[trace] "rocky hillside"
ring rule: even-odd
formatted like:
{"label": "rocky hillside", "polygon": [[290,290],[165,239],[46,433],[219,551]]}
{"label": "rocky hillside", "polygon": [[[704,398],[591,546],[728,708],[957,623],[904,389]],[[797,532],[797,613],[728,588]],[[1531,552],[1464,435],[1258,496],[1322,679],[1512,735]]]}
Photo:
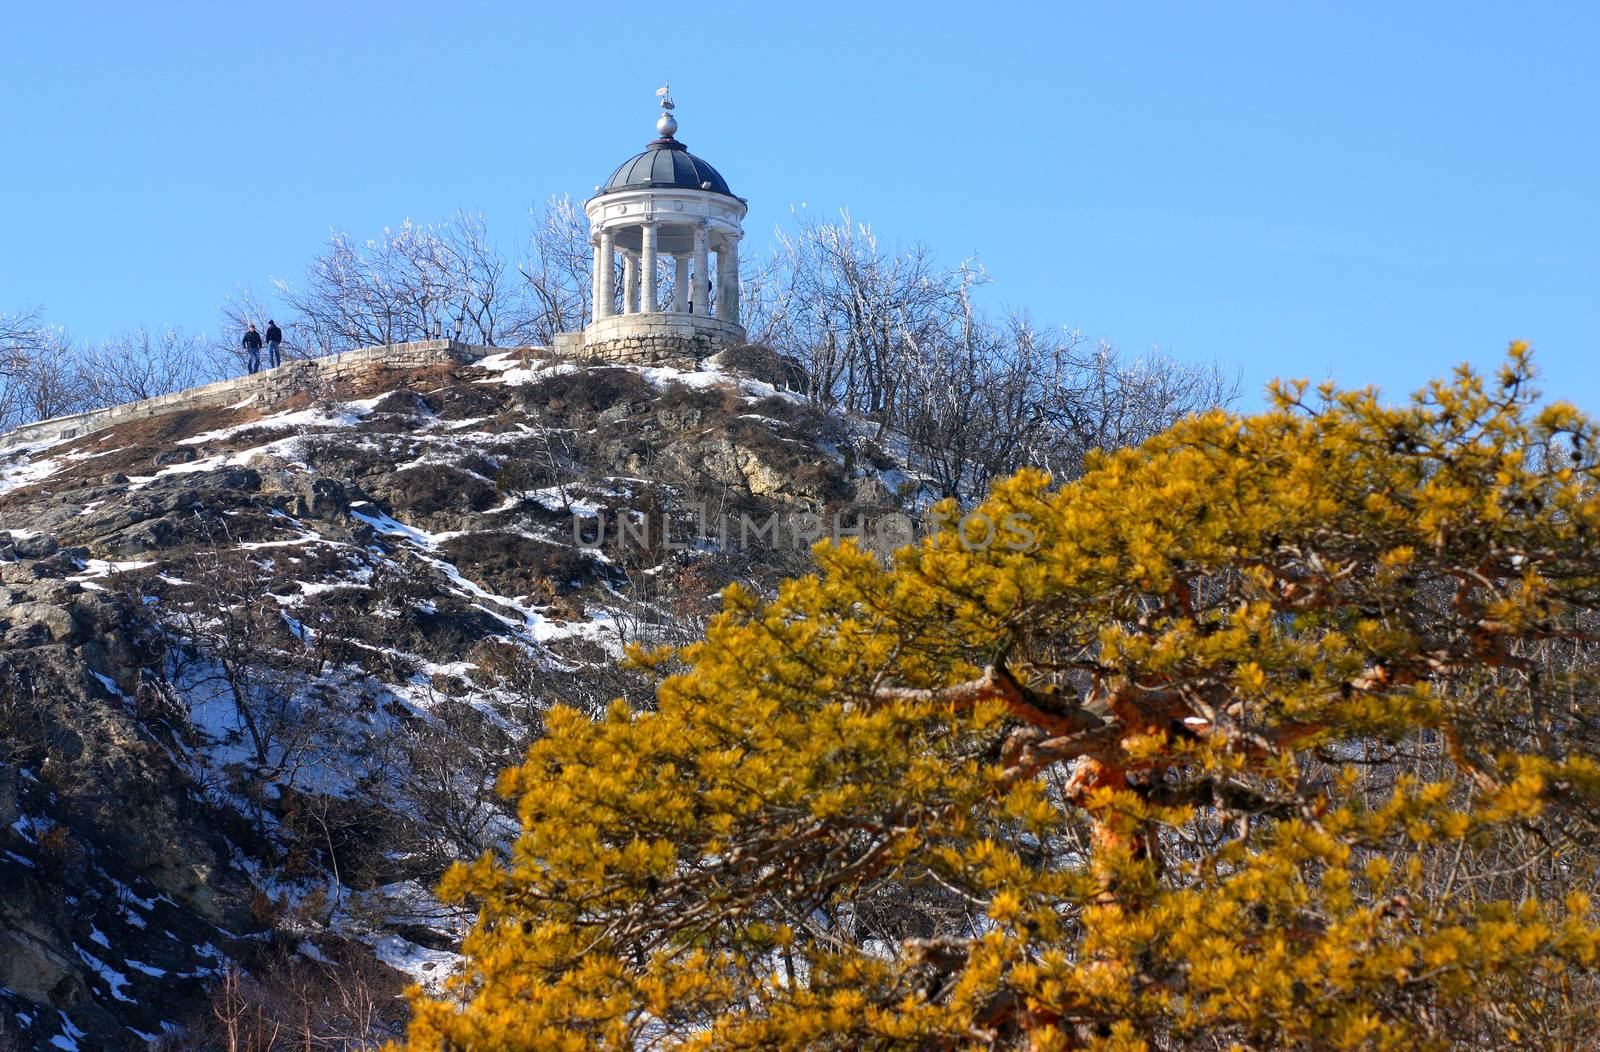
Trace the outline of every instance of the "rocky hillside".
{"label": "rocky hillside", "polygon": [[804,546],[823,523],[895,510],[913,486],[866,432],[786,391],[781,363],[748,349],[693,370],[585,365],[503,353],[477,363],[399,369],[376,363],[330,390],[179,411],[0,454],[0,1048],[218,1047],[225,1032],[255,1027],[337,1048],[380,1039],[404,1018],[403,987],[447,974],[461,921],[428,894],[444,866],[500,845],[515,820],[492,790],[496,772],[519,757],[551,704],[597,709],[619,695],[647,706],[652,685],[616,665],[625,643],[687,639],[716,607],[716,590],[733,579],[764,586],[804,564]]}

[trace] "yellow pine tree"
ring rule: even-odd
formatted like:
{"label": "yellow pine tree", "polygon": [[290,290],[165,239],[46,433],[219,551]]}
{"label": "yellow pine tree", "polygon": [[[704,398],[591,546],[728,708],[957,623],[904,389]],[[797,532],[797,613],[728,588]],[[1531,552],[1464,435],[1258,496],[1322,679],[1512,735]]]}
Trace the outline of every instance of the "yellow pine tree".
{"label": "yellow pine tree", "polygon": [[1518,344],[1497,381],[1463,370],[1398,408],[1369,392],[1275,388],[1275,410],[1245,419],[1218,411],[1183,422],[1139,448],[1096,457],[1080,480],[1057,487],[1030,470],[998,486],[976,514],[901,552],[890,569],[850,545],[818,548],[819,570],[763,603],[733,587],[706,640],[681,653],[689,671],[664,679],[656,711],[551,712],[548,736],[502,784],[520,803],[521,834],[508,860],[485,858],[450,873],[442,893],[481,907],[463,975],[437,1000],[416,994],[409,1050],[769,1049],[1584,1048],[1596,1041],[1600,933],[1585,890],[1596,879],[1600,501],[1596,428],[1568,406],[1535,406],[1526,349]]}

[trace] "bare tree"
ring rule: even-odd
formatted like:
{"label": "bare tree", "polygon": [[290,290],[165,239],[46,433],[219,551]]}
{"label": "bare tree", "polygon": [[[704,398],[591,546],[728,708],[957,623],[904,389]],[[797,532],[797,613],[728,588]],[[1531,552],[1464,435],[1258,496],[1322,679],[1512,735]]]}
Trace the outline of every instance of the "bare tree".
{"label": "bare tree", "polygon": [[839,221],[823,223],[802,215],[793,233],[779,232],[777,271],[763,273],[756,295],[754,338],[802,361],[812,376],[812,398],[876,420],[882,431],[893,424],[906,361],[919,341],[927,340],[950,319],[960,272],[942,271],[925,245],[884,247],[868,224],[857,224],[846,211]]}
{"label": "bare tree", "polygon": [[587,218],[568,196],[551,197],[542,205],[532,210],[534,224],[525,256],[519,267],[526,302],[519,334],[529,344],[550,346],[556,333],[578,331],[588,324],[593,313],[592,294],[593,257]]}
{"label": "bare tree", "polygon": [[314,680],[317,656],[307,648],[304,630],[288,623],[268,590],[270,582],[257,562],[225,533],[213,538],[210,546],[196,550],[185,572],[186,588],[165,612],[167,678],[196,696],[228,700],[237,719],[227,736],[238,736],[247,747],[257,780],[293,786],[302,771],[326,763],[336,750],[344,699]]}
{"label": "bare tree", "polygon": [[64,329],[12,317],[0,322],[6,329],[0,349],[0,429],[81,411],[157,397],[222,378],[225,373],[205,339],[172,326],[159,330],[142,328],[117,335],[89,349],[77,345]]}
{"label": "bare tree", "polygon": [[5,375],[0,378],[0,422],[8,427],[69,414],[96,407],[74,350],[71,338],[63,328],[42,327],[29,336],[27,345],[13,344],[12,356]]}
{"label": "bare tree", "polygon": [[[383,789],[404,801],[416,839],[413,850],[440,873],[454,860],[474,857],[495,846],[515,814],[495,789],[498,776],[525,755],[533,735],[526,719],[508,719],[509,711],[489,716],[470,705],[453,699],[433,697],[426,716],[406,720],[398,731],[401,761],[392,767],[392,782]],[[517,696],[516,684],[506,682],[500,689],[510,711],[518,707],[509,701]]]}
{"label": "bare tree", "polygon": [[40,321],[41,312],[36,308],[10,314],[0,314],[0,429],[6,429],[26,421],[26,377],[34,363],[42,328]]}
{"label": "bare tree", "polygon": [[506,260],[489,241],[483,214],[460,212],[439,232],[447,259],[459,284],[459,296],[455,320],[445,333],[484,346],[492,346],[523,328],[514,282],[509,275]]}
{"label": "bare tree", "polygon": [[0,379],[6,376],[21,362],[27,359],[41,326],[40,319],[41,313],[38,307],[10,314],[0,314]]}
{"label": "bare tree", "polygon": [[360,346],[453,336],[491,346],[502,333],[517,329],[515,291],[506,277],[506,264],[488,240],[482,215],[462,212],[436,227],[420,225],[408,220],[363,243],[345,233],[334,233],[325,251],[313,260],[303,288],[278,280],[273,283],[281,297],[296,313],[302,343],[327,354]]}
{"label": "bare tree", "polygon": [[186,333],[180,328],[168,327],[156,332],[144,328],[119,334],[81,355],[78,362],[89,397],[98,405],[113,405],[157,397],[220,379],[223,375],[201,337]]}
{"label": "bare tree", "polygon": [[1238,381],[1217,368],[1179,362],[1157,353],[1130,359],[1103,342],[1088,346],[1076,332],[1042,333],[1020,314],[997,326],[975,316],[964,293],[959,321],[918,346],[918,354],[907,359],[901,424],[918,464],[937,484],[943,496],[979,499],[992,482],[1028,464],[1046,468],[1061,479],[1078,476],[1089,451],[1138,444],[1188,414],[1232,403],[1238,396]]}
{"label": "bare tree", "polygon": [[1035,410],[1048,426],[1039,432],[1027,454],[1028,461],[1050,469],[1060,477],[1074,477],[1082,471],[1083,457],[1093,449],[1114,449],[1142,442],[1185,416],[1234,402],[1240,394],[1239,378],[1216,365],[1181,362],[1154,350],[1141,357],[1128,356],[1102,340],[1087,348],[1076,334],[1068,334],[1064,341],[1033,347],[1031,353],[1039,363]]}
{"label": "bare tree", "polygon": [[239,287],[225,297],[219,311],[220,321],[218,330],[209,343],[212,366],[220,372],[235,373],[243,369],[246,360],[241,339],[249,325],[253,324],[263,331],[268,321],[276,321],[280,314],[285,319],[278,324],[285,337],[281,349],[286,358],[313,357],[332,352],[329,348],[322,346],[307,323],[287,310],[274,309],[255,291]]}
{"label": "bare tree", "polygon": [[1027,443],[1027,432],[1035,423],[1024,408],[1036,393],[1032,388],[1031,360],[1009,354],[1002,332],[978,318],[969,295],[977,277],[964,269],[951,291],[951,308],[942,325],[927,327],[920,337],[908,335],[909,352],[902,357],[903,372],[900,427],[904,430],[911,448],[945,497],[981,496],[992,479],[1016,466],[1016,450]]}
{"label": "bare tree", "polygon": [[812,399],[876,421],[880,438],[890,429],[905,435],[919,468],[929,474],[942,495],[976,499],[996,479],[1026,464],[1045,465],[1066,478],[1078,473],[1088,449],[1120,447],[1142,440],[1188,412],[1232,401],[1238,384],[1216,370],[1179,363],[1160,355],[1129,360],[1104,344],[1086,349],[1077,333],[1046,335],[1020,314],[996,324],[977,310],[973,296],[989,275],[971,258],[953,268],[941,267],[922,245],[883,247],[869,225],[855,223],[846,212],[834,223],[800,216],[793,231],[778,233],[778,252],[743,283],[751,338],[801,362],[810,374]]}

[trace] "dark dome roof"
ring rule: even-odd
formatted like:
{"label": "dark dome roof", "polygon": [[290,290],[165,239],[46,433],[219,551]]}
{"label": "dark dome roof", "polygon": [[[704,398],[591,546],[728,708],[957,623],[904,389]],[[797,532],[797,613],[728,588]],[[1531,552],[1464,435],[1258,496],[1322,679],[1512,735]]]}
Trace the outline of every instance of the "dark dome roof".
{"label": "dark dome roof", "polygon": [[600,194],[626,189],[649,188],[671,188],[709,191],[735,197],[722,176],[707,162],[689,153],[686,146],[669,136],[652,142],[644,150],[619,166],[600,190]]}

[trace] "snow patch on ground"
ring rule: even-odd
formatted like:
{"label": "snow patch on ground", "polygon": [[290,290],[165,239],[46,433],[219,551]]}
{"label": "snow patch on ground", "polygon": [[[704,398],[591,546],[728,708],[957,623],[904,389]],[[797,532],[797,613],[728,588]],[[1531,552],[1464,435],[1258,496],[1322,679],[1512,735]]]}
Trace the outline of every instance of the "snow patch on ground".
{"label": "snow patch on ground", "polygon": [[[603,612],[597,613],[588,621],[559,624],[512,598],[493,593],[463,575],[455,565],[444,559],[431,554],[448,535],[431,533],[400,522],[375,507],[362,502],[351,506],[351,515],[387,536],[402,538],[420,550],[419,556],[447,578],[463,597],[478,600],[474,606],[512,628],[519,629],[536,642],[575,637],[587,637],[608,648],[619,638],[612,615]],[[507,611],[515,612],[520,618],[513,618]]]}
{"label": "snow patch on ground", "polygon": [[554,376],[577,371],[581,368],[577,363],[530,359],[525,362],[521,353],[503,352],[485,357],[477,362],[475,366],[499,374],[477,382],[488,384],[501,384],[507,386],[520,386]]}
{"label": "snow patch on ground", "polygon": [[76,953],[86,966],[103,980],[109,988],[112,997],[116,1000],[134,1004],[134,999],[126,995],[123,990],[130,984],[126,974],[117,971],[95,956],[81,948],[75,946]]}
{"label": "snow patch on ground", "polygon": [[305,466],[298,456],[298,449],[305,435],[298,434],[277,439],[259,446],[232,453],[226,453],[189,462],[170,465],[150,476],[132,476],[129,480],[129,490],[136,490],[148,486],[159,478],[170,475],[213,471],[219,468],[231,466],[245,466],[259,456],[274,456],[300,467]]}
{"label": "snow patch on ground", "polygon": [[374,945],[375,953],[382,962],[404,973],[427,990],[437,991],[446,979],[455,972],[463,958],[457,952],[429,949],[393,934],[383,936]]}
{"label": "snow patch on ground", "polygon": [[65,458],[34,459],[36,454],[62,440],[53,440],[20,446],[6,454],[0,462],[0,494],[38,482],[48,477],[64,466]]}
{"label": "snow patch on ground", "polygon": [[120,561],[111,561],[96,559],[84,560],[82,572],[67,579],[79,583],[107,577],[112,575],[139,570],[155,565],[153,561],[130,560]]}
{"label": "snow patch on ground", "polygon": [[150,965],[134,959],[129,958],[124,960],[124,965],[130,969],[154,978],[164,977],[167,973],[164,969]]}
{"label": "snow patch on ground", "polygon": [[381,397],[344,403],[336,410],[332,411],[318,407],[280,413],[234,426],[213,430],[178,440],[177,445],[197,445],[233,437],[252,430],[289,428],[338,427],[356,424],[368,414]]}
{"label": "snow patch on ground", "polygon": [[[705,363],[692,370],[670,366],[644,366],[615,363],[599,363],[608,368],[621,368],[635,372],[658,388],[673,382],[699,389],[728,385],[752,397],[761,398],[777,395],[799,398],[789,392],[780,392],[771,384],[745,376],[731,373]],[[476,363],[478,367],[498,375],[482,379],[479,383],[516,386],[579,371],[594,364],[568,361],[531,360],[525,365],[518,354],[502,353],[489,356]]]}
{"label": "snow patch on ground", "polygon": [[86,1036],[85,1032],[74,1024],[70,1018],[65,1013],[58,1010],[58,1014],[62,1025],[62,1033],[51,1038],[50,1045],[55,1048],[61,1049],[65,1052],[79,1052],[79,1040]]}

